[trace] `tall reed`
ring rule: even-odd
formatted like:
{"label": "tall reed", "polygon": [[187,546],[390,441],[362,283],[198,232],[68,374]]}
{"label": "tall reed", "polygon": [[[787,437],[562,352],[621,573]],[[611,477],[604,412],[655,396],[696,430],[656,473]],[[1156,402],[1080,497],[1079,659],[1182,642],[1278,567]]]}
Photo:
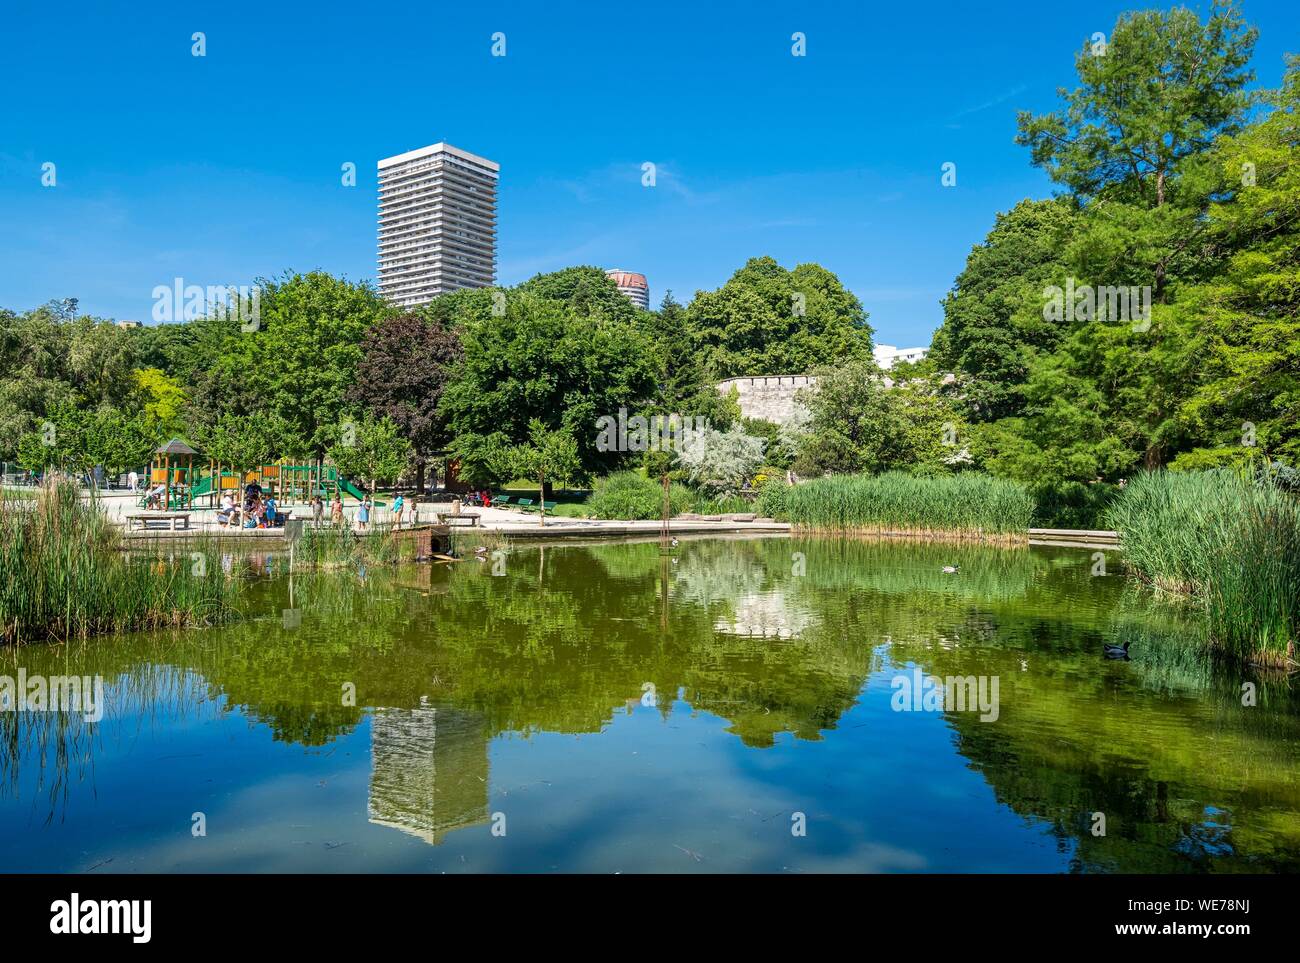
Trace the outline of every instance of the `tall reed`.
{"label": "tall reed", "polygon": [[897,471],[875,476],[855,475],[829,476],[797,485],[785,492],[782,506],[785,516],[797,530],[839,532],[995,541],[1025,541],[1035,506],[1034,500],[1024,487],[1015,482],[974,473],[935,477],[918,477]]}
{"label": "tall reed", "polygon": [[193,543],[176,559],[132,557],[123,551],[120,533],[93,504],[82,500],[76,485],[67,480],[44,484],[33,497],[15,498],[0,491],[0,642],[13,643],[81,638],[103,633],[162,627],[210,624],[232,618],[238,586],[224,575],[216,554],[208,550],[194,551]]}
{"label": "tall reed", "polygon": [[1119,533],[1126,560],[1141,577],[1159,588],[1189,597],[1205,609],[1210,637],[1220,649],[1245,660],[1278,666],[1294,658],[1294,645],[1300,638],[1300,501],[1272,483],[1268,477],[1248,478],[1227,470],[1182,473],[1164,471],[1141,474],[1130,482],[1105,513],[1105,522]]}

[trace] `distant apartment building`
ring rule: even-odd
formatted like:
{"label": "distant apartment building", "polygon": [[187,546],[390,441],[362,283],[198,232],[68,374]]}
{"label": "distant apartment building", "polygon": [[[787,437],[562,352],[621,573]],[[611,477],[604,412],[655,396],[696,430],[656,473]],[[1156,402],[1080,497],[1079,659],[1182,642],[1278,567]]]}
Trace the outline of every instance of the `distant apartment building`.
{"label": "distant apartment building", "polygon": [[889,370],[897,361],[913,363],[922,360],[928,353],[930,347],[899,348],[890,345],[878,344],[873,349],[874,358],[877,364],[884,370]]}
{"label": "distant apartment building", "polygon": [[614,269],[606,271],[607,276],[614,281],[620,292],[641,309],[649,311],[650,303],[650,296],[647,279],[644,275],[619,269]]}
{"label": "distant apartment building", "polygon": [[378,292],[398,306],[412,307],[428,303],[438,295],[459,289],[492,286],[496,277],[496,213],[499,164],[442,142],[384,159],[378,161]]}

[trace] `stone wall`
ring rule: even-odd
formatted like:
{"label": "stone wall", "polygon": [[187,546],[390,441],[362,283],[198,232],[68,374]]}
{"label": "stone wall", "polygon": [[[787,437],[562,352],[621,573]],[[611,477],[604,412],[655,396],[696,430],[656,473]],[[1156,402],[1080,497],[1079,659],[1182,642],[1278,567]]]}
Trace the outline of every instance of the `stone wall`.
{"label": "stone wall", "polygon": [[717,384],[717,389],[724,395],[728,394],[733,386],[738,390],[740,407],[743,417],[761,419],[781,424],[789,423],[801,406],[796,403],[795,396],[799,390],[815,387],[817,378],[806,375],[775,375],[767,376],[730,378]]}

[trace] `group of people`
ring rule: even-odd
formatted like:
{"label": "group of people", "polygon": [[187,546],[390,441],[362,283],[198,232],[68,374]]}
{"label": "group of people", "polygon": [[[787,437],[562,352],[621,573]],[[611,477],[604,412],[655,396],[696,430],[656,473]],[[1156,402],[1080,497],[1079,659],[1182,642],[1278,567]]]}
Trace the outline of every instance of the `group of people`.
{"label": "group of people", "polygon": [[284,518],[280,515],[278,503],[273,493],[264,495],[262,487],[256,481],[245,486],[242,507],[237,507],[233,496],[228,492],[224,493],[217,514],[217,522],[227,527],[237,527],[247,529],[253,529],[277,527],[283,524]]}
{"label": "group of people", "polygon": [[[273,494],[265,494],[259,484],[251,483],[245,487],[242,506],[238,506],[230,492],[223,494],[217,514],[217,524],[230,528],[244,528],[248,529],[278,527],[284,523],[286,517],[280,513],[277,501]],[[363,532],[369,529],[374,505],[372,498],[366,494],[357,510],[355,520],[357,528]],[[345,522],[344,508],[340,492],[336,492],[329,508],[329,521],[332,526],[342,526]],[[314,495],[309,502],[311,517],[317,528],[323,524],[326,509],[325,500],[319,495]],[[404,496],[399,493],[394,496],[392,510],[395,527],[401,528],[406,520],[406,505]],[[417,522],[413,505],[410,522]]]}
{"label": "group of people", "polygon": [[[344,521],[343,503],[340,494],[336,492],[330,508],[330,525],[337,527],[342,525]],[[320,527],[323,521],[325,506],[323,498],[319,495],[313,495],[309,502],[313,521],[316,527]],[[368,517],[368,509],[363,502],[363,507]]]}

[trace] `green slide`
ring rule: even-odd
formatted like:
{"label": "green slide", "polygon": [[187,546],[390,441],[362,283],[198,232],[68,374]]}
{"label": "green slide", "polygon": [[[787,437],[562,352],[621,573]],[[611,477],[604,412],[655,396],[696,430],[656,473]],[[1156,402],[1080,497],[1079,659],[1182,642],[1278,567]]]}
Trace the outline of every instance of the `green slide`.
{"label": "green slide", "polygon": [[[366,493],[359,489],[341,474],[338,479],[339,485],[342,490],[355,498],[359,501],[365,497]],[[373,503],[376,507],[383,506],[385,503],[376,499]]]}

